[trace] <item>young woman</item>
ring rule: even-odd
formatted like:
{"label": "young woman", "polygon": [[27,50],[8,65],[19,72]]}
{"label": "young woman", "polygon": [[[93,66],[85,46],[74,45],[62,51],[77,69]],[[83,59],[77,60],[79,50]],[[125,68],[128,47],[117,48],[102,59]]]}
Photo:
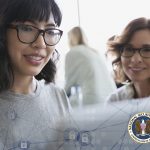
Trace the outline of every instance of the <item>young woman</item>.
{"label": "young woman", "polygon": [[65,92],[53,84],[56,71],[56,67],[53,58],[54,53],[56,53],[55,46],[59,41],[62,35],[62,31],[58,28],[61,22],[61,12],[54,0],[6,0],[0,7],[0,149],[6,150],[11,149],[30,149],[35,150],[40,149],[46,150],[52,148],[51,140],[57,140],[52,135],[57,132],[51,128],[56,128],[56,123],[60,116],[65,116],[69,111],[69,104]]}
{"label": "young woman", "polygon": [[129,23],[124,30],[120,36],[119,36],[113,41],[108,42],[109,50],[115,52],[118,57],[113,61],[113,65],[115,64],[119,65],[120,71],[121,73],[123,69],[123,71],[125,75],[124,79],[129,81],[129,84],[126,85],[120,88],[109,96],[108,101],[115,101],[127,99],[140,98],[149,97],[150,95],[150,20],[145,18],[137,18]]}

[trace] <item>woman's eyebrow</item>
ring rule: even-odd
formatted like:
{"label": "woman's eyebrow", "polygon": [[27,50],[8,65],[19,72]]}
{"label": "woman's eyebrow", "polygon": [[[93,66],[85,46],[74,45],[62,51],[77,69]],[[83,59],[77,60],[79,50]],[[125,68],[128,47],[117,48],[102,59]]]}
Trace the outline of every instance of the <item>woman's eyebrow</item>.
{"label": "woman's eyebrow", "polygon": [[[150,47],[150,44],[142,44],[141,47],[138,48]],[[126,46],[134,49],[135,47],[131,44],[127,44]]]}
{"label": "woman's eyebrow", "polygon": [[133,45],[129,43],[124,46],[128,47],[133,47]]}
{"label": "woman's eyebrow", "polygon": [[150,47],[150,44],[143,44],[142,47]]}
{"label": "woman's eyebrow", "polygon": [[[49,23],[44,25],[46,26],[44,27],[56,27],[58,26],[54,23]],[[29,20],[25,22],[30,23],[37,26],[38,24],[38,22],[33,20]]]}
{"label": "woman's eyebrow", "polygon": [[46,27],[56,27],[56,24],[52,23],[50,23],[45,26]]}

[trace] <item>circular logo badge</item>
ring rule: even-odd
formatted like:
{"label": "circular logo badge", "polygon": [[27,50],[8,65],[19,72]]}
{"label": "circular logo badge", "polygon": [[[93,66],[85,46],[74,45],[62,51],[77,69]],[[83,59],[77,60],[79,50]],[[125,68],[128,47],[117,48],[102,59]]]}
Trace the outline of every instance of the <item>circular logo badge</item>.
{"label": "circular logo badge", "polygon": [[128,124],[128,130],[129,134],[134,141],[138,143],[146,143],[150,142],[150,113],[144,112],[140,112],[142,113],[138,113],[133,116],[130,120]]}

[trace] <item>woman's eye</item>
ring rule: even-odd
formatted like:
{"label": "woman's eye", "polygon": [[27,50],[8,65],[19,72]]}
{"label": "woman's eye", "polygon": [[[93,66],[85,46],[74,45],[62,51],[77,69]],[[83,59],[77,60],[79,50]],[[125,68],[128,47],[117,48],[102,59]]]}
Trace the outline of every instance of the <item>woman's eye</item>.
{"label": "woman's eye", "polygon": [[54,30],[47,30],[46,32],[47,34],[52,36],[56,34]]}
{"label": "woman's eye", "polygon": [[142,51],[149,52],[150,52],[150,47],[146,47],[148,48],[143,48]]}
{"label": "woman's eye", "polygon": [[133,48],[129,47],[126,47],[125,46],[124,51],[133,51]]}
{"label": "woman's eye", "polygon": [[28,31],[29,32],[33,31],[33,28],[31,26],[25,25],[21,25],[20,24],[19,29],[23,31]]}

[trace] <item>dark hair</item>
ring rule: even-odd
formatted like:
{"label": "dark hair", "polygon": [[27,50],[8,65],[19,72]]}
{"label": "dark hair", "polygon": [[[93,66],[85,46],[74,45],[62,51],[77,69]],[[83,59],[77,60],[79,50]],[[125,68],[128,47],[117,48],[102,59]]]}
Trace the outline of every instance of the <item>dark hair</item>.
{"label": "dark hair", "polygon": [[[6,35],[7,25],[15,21],[21,21],[21,22],[33,20],[40,21],[48,21],[49,18],[52,12],[54,19],[54,20],[57,26],[60,26],[62,18],[62,15],[60,10],[57,4],[54,0],[7,0],[3,1],[3,5],[1,1],[0,3],[0,91],[6,90],[10,88],[12,86],[14,79],[13,71],[10,62],[7,50],[6,39]],[[39,74],[34,77],[39,80],[44,79],[47,83],[50,82],[54,82],[54,80],[56,72],[56,67],[55,63],[51,58],[49,61]],[[55,52],[57,54],[58,54],[56,50]]]}
{"label": "dark hair", "polygon": [[[112,64],[113,66],[117,64],[118,66],[119,64],[120,72],[124,72],[122,70],[121,57],[120,52],[123,47],[129,43],[131,39],[135,32],[136,32],[143,29],[149,29],[150,31],[150,19],[149,19],[142,17],[143,18],[138,18],[133,20],[130,22],[129,23],[125,28],[121,34],[122,35],[116,36],[115,37],[115,38],[111,40],[108,40],[107,45],[108,48],[107,53],[110,51],[111,51],[115,52],[116,56],[117,56],[115,60],[113,60]],[[129,80],[130,82],[130,80],[124,73],[124,80]]]}

